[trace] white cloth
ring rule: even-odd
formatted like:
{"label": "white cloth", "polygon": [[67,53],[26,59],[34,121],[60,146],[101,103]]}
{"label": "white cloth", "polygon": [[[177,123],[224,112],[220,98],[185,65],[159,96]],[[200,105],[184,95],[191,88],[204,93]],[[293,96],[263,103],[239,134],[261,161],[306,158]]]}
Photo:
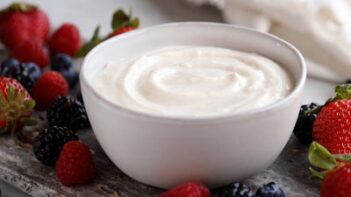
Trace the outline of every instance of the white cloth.
{"label": "white cloth", "polygon": [[332,81],[341,82],[348,78],[351,78],[351,0],[187,0],[197,4],[210,3],[215,5],[223,11],[223,15],[226,21],[230,23],[254,28],[262,31],[271,33],[279,36],[295,45],[303,54],[307,60],[308,70],[308,75]]}

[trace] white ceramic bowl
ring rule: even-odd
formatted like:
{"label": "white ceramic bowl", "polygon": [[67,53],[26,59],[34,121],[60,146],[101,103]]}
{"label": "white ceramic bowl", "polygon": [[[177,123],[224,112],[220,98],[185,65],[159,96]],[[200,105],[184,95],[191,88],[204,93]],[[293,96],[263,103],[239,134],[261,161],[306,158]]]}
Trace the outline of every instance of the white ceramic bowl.
{"label": "white ceramic bowl", "polygon": [[[161,25],[139,30],[110,39],[99,45],[90,52],[84,60],[81,72],[81,87],[84,100],[94,133],[102,147],[111,160],[124,172],[131,177],[141,182],[161,188],[168,188],[186,181],[200,181],[211,187],[217,187],[252,175],[268,167],[278,156],[286,144],[292,132],[299,111],[301,94],[306,78],[306,69],[303,57],[292,45],[276,37],[248,29],[224,24],[187,22]],[[161,47],[171,45],[200,45],[220,47],[258,53],[274,60],[279,63],[290,73],[295,84],[293,90],[286,98],[265,107],[233,115],[228,115],[212,118],[176,118],[158,117],[129,110],[111,103],[102,97],[92,86],[95,74],[100,71],[107,62],[117,60],[122,57],[128,57],[132,54],[140,54]]]}

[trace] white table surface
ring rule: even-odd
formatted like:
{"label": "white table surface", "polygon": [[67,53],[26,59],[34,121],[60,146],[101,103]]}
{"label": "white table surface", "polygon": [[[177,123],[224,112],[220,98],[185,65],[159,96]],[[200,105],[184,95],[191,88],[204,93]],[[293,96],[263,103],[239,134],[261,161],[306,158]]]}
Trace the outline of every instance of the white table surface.
{"label": "white table surface", "polygon": [[[110,31],[110,22],[113,11],[118,8],[132,9],[134,14],[140,18],[142,27],[163,23],[179,21],[209,21],[222,22],[222,18],[220,12],[214,8],[206,7],[197,8],[189,5],[180,0],[94,0],[28,0],[24,2],[30,2],[38,5],[48,13],[53,28],[57,27],[64,22],[68,22],[75,23],[79,28],[83,37],[87,39],[91,36],[94,29],[98,24],[101,25],[103,34]],[[313,101],[322,103],[332,94],[335,84],[315,79],[308,78],[304,93],[303,102],[306,103]],[[3,196],[7,197],[28,196],[6,184],[0,181],[0,187],[3,192]],[[0,0],[0,9],[14,1],[9,0]]]}

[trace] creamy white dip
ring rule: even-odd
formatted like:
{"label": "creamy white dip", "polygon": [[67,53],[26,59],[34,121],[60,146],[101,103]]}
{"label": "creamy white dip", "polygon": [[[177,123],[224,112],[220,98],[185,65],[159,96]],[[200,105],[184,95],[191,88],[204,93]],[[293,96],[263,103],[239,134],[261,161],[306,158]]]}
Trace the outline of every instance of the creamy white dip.
{"label": "creamy white dip", "polygon": [[290,77],[282,67],[273,61],[260,55],[221,48],[197,46],[176,46],[158,49],[134,58],[110,63],[100,72],[96,76],[93,87],[104,97],[110,101],[122,107],[149,114],[171,117],[211,117],[235,113],[258,108],[274,103],[289,94],[292,84]]}

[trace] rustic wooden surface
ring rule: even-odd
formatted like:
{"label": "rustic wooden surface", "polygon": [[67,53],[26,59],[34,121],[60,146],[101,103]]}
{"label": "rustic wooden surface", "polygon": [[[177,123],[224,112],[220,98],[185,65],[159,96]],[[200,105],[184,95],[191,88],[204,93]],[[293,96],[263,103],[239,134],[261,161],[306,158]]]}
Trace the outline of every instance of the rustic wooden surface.
{"label": "rustic wooden surface", "polygon": [[[57,180],[54,169],[40,164],[33,156],[31,149],[26,149],[15,145],[9,136],[0,136],[0,179],[8,183],[30,195],[35,196],[65,196],[69,197],[73,196],[77,197],[110,196],[118,196],[122,197],[129,196],[156,196],[162,190],[144,185],[133,180],[120,171],[106,156],[96,141],[92,131],[86,130],[78,133],[81,140],[89,144],[93,150],[94,158],[97,168],[97,178],[93,184],[71,188],[62,186]],[[309,179],[308,172],[308,163],[306,155],[307,147],[300,145],[293,137],[290,141],[276,162],[271,167],[257,175],[246,180],[250,184],[254,187],[272,181],[274,181],[281,185],[288,197],[293,196],[304,196],[315,197],[319,196],[319,181]],[[107,188],[110,192],[106,192],[101,191],[100,186]],[[216,194],[216,191],[211,192]]]}

